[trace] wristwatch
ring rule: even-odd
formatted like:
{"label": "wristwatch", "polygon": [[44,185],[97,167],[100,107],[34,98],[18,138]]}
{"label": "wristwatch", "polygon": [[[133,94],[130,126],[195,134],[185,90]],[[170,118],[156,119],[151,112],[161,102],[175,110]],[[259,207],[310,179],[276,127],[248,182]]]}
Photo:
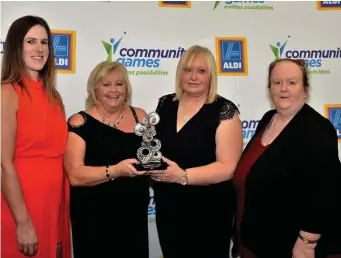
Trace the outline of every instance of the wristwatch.
{"label": "wristwatch", "polygon": [[187,172],[184,168],[182,178],[180,183],[182,184],[180,185],[187,185],[188,181]]}
{"label": "wristwatch", "polygon": [[299,234],[298,237],[302,240],[304,244],[315,244],[319,241],[317,240],[310,240],[305,237],[304,237]]}

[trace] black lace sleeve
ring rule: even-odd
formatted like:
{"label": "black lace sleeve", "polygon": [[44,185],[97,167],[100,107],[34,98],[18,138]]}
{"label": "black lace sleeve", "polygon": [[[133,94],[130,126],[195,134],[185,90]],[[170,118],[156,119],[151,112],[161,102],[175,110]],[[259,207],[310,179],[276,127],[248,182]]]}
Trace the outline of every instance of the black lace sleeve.
{"label": "black lace sleeve", "polygon": [[221,106],[220,111],[219,118],[219,122],[223,121],[224,120],[229,120],[233,118],[236,112],[238,114],[240,113],[237,106],[232,102],[228,100],[224,100],[224,101]]}
{"label": "black lace sleeve", "polygon": [[159,98],[157,107],[155,111],[157,112],[155,113],[159,113],[160,112],[162,107],[164,103],[167,98],[171,97],[171,95],[165,95]]}

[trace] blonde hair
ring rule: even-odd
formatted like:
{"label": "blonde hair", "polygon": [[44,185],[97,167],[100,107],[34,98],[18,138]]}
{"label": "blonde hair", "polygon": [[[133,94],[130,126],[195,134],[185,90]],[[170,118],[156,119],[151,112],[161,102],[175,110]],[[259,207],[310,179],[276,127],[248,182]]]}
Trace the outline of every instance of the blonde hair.
{"label": "blonde hair", "polygon": [[128,76],[128,72],[125,66],[117,61],[113,62],[103,61],[96,66],[92,71],[89,76],[87,84],[87,96],[85,104],[85,108],[90,108],[96,105],[98,102],[95,92],[96,88],[96,85],[104,80],[110,72],[118,69],[121,73],[122,77],[126,87],[126,97],[125,106],[129,106],[131,103],[132,95],[132,91],[130,82]]}
{"label": "blonde hair", "polygon": [[217,72],[215,59],[211,51],[207,48],[198,45],[194,45],[186,50],[180,59],[177,66],[176,77],[176,95],[174,99],[180,99],[183,93],[182,88],[180,84],[181,74],[183,70],[184,66],[191,65],[192,59],[202,54],[205,58],[208,66],[210,78],[210,87],[209,92],[206,103],[212,103],[216,99],[217,93]]}

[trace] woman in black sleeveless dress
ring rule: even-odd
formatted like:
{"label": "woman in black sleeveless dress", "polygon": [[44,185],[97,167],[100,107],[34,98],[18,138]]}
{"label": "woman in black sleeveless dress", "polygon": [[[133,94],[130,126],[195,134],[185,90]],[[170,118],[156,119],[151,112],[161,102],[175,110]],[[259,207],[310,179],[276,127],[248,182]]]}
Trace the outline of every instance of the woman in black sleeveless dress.
{"label": "woman in black sleeveless dress", "polygon": [[231,179],[242,151],[242,131],[237,108],[232,102],[216,94],[216,74],[214,57],[208,49],[198,46],[194,46],[187,50],[179,62],[177,76],[177,93],[163,96],[159,100],[157,111],[160,116],[160,121],[156,128],[158,138],[162,143],[162,154],[169,165],[166,171],[154,171],[150,173],[155,181],[154,188],[154,194],[156,210],[156,222],[161,248],[165,258],[228,258],[230,251],[230,243],[232,231],[232,224],[236,208],[236,201]]}
{"label": "woman in black sleeveless dress", "polygon": [[65,157],[65,168],[72,186],[70,202],[74,258],[90,257],[111,258],[130,258],[135,257],[148,258],[148,219],[147,214],[149,199],[149,190],[148,177],[134,168],[132,163],[137,163],[136,152],[141,144],[141,138],[134,133],[135,124],[147,115],[142,109],[130,107],[131,90],[126,69],[119,63],[102,62],[90,74],[88,86],[87,110],[71,116],[69,120],[69,134]]}

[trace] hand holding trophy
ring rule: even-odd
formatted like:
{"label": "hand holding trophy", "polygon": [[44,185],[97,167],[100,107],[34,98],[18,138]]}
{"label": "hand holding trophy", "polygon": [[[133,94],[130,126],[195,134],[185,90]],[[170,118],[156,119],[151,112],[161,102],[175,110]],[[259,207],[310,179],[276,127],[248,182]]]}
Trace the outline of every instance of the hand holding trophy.
{"label": "hand holding trophy", "polygon": [[161,141],[155,138],[156,134],[155,125],[159,123],[160,119],[159,115],[155,112],[150,112],[147,117],[141,120],[141,122],[136,124],[135,129],[135,134],[142,137],[142,141],[141,146],[137,151],[137,159],[141,162],[137,164],[133,164],[135,168],[139,171],[161,170],[165,170],[167,168],[168,164],[162,160],[162,153],[160,152],[161,146]]}

